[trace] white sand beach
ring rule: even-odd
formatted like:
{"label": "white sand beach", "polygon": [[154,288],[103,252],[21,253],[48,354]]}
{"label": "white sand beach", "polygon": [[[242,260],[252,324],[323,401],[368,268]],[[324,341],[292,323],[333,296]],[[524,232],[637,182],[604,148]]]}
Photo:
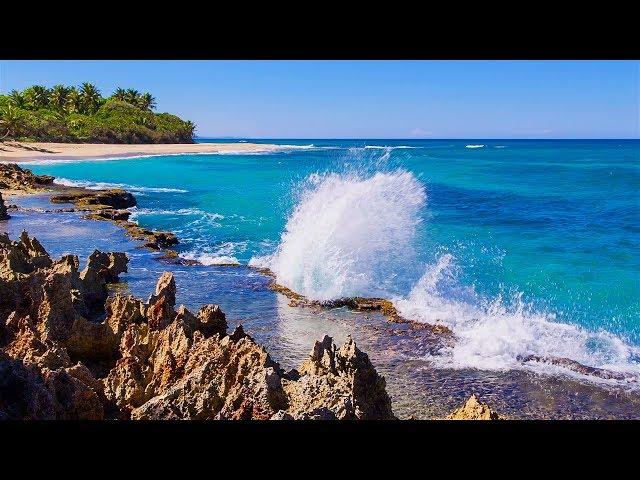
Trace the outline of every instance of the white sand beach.
{"label": "white sand beach", "polygon": [[228,153],[232,152],[249,153],[268,152],[278,148],[278,145],[245,143],[205,143],[183,144],[85,144],[63,143],[27,142],[9,142],[0,143],[0,162],[20,162],[38,160],[71,160],[137,156],[144,155],[157,155],[199,153]]}

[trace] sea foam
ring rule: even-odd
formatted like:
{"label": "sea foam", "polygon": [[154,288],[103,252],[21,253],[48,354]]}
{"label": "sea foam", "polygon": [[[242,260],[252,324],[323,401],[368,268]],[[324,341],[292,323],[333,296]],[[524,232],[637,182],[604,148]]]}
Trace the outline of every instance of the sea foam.
{"label": "sea foam", "polygon": [[170,193],[188,193],[188,190],[174,188],[138,186],[119,183],[99,182],[95,182],[84,180],[72,180],[64,178],[56,178],[54,182],[59,185],[65,186],[86,188],[92,190],[98,190],[115,188],[119,188],[135,192]]}
{"label": "sea foam", "polygon": [[[415,272],[414,243],[421,210],[427,205],[425,188],[412,173],[402,170],[369,174],[345,173],[314,174],[308,178],[297,205],[289,217],[279,245],[272,255],[251,259],[250,265],[269,268],[276,276],[277,282],[311,299],[324,300],[353,296],[390,298],[402,316],[415,321],[445,325],[452,329],[456,340],[453,347],[444,350],[429,360],[446,368],[477,368],[491,370],[532,369],[539,372],[560,373],[599,382],[618,382],[578,373],[543,359],[569,359],[587,366],[628,374],[625,383],[640,387],[640,350],[613,334],[603,330],[591,331],[574,324],[558,322],[554,313],[537,310],[525,300],[521,292],[509,298],[485,296],[459,281],[462,269],[451,254],[440,255],[419,274],[407,291],[399,294],[395,280],[408,272]],[[529,355],[544,360],[523,362]]]}

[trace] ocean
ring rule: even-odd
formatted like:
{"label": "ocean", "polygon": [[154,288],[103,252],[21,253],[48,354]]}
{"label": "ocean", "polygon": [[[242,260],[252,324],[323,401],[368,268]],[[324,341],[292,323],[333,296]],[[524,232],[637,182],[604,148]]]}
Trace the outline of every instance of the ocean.
{"label": "ocean", "polygon": [[[276,274],[278,282],[313,299],[365,296],[389,298],[404,317],[422,322],[443,324],[454,330],[456,345],[433,354],[424,349],[404,349],[394,362],[404,362],[402,369],[421,361],[449,375],[464,372],[562,377],[636,392],[640,382],[640,140],[252,140],[247,142],[281,144],[281,149],[271,153],[180,155],[74,162],[34,162],[28,165],[35,173],[54,175],[61,184],[103,188],[109,186],[128,188],[139,200],[131,219],[146,227],[174,231],[181,241],[177,249],[183,258],[200,260],[202,267],[179,267],[184,283],[191,286],[184,302],[194,306],[211,302],[217,291],[237,318],[271,317],[260,325],[266,332],[280,321],[264,278],[249,266],[268,267]],[[590,378],[550,359],[567,359],[581,364],[624,374],[615,378]],[[289,329],[299,322],[321,338],[320,329],[303,309],[286,308]],[[343,333],[358,333],[357,319],[338,312]],[[148,291],[142,272],[134,270],[129,279],[133,290]],[[43,242],[47,248],[62,252],[73,240]]]}

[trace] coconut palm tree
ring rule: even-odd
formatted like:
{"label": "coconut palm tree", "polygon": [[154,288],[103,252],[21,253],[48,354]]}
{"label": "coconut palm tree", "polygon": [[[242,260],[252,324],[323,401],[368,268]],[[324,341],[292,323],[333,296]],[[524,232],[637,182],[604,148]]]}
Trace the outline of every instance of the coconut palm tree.
{"label": "coconut palm tree", "polygon": [[42,108],[48,106],[49,100],[49,92],[47,88],[43,86],[39,85],[34,85],[34,86],[27,88],[23,93],[27,104],[35,109]]}
{"label": "coconut palm tree", "polygon": [[140,96],[140,92],[134,89],[128,89],[126,90],[125,101],[126,101],[134,106],[138,104],[138,100]]}
{"label": "coconut palm tree", "polygon": [[7,137],[15,137],[24,124],[24,120],[19,110],[12,105],[9,105],[0,111],[0,131],[5,130],[3,139]]}
{"label": "coconut palm tree", "polygon": [[122,101],[126,101],[127,93],[125,89],[118,87],[114,92],[111,98]]}
{"label": "coconut palm tree", "polygon": [[70,87],[68,94],[67,93],[66,109],[68,112],[83,113],[83,100],[78,90],[74,87]]}
{"label": "coconut palm tree", "polygon": [[151,110],[155,109],[156,105],[156,100],[150,93],[146,93],[138,97],[137,106],[144,110]]}
{"label": "coconut palm tree", "polygon": [[23,94],[17,90],[13,89],[9,94],[10,103],[14,106],[18,108],[24,108],[26,104],[26,101]]}
{"label": "coconut palm tree", "polygon": [[81,85],[80,92],[80,96],[82,100],[83,111],[90,114],[94,113],[98,108],[101,97],[99,90],[92,83],[85,82]]}
{"label": "coconut palm tree", "polygon": [[56,85],[49,91],[49,104],[54,108],[59,111],[64,110],[67,102],[67,98],[69,93],[69,89],[63,85]]}

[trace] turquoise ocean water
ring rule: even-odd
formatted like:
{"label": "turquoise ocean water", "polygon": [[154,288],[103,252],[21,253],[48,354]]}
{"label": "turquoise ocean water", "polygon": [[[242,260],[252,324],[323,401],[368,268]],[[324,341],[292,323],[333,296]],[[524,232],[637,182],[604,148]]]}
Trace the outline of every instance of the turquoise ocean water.
{"label": "turquoise ocean water", "polygon": [[323,299],[357,295],[391,298],[403,315],[423,322],[447,324],[457,334],[457,346],[437,361],[449,368],[474,368],[500,370],[519,368],[523,357],[566,358],[591,366],[640,375],[640,142],[631,140],[259,140],[282,145],[276,152],[257,154],[178,155],[81,162],[35,162],[28,166],[37,173],[54,175],[64,184],[94,187],[119,186],[131,190],[139,200],[131,218],[147,227],[172,230],[180,237],[179,254],[207,265],[236,263],[270,267],[280,283],[313,298]]}

